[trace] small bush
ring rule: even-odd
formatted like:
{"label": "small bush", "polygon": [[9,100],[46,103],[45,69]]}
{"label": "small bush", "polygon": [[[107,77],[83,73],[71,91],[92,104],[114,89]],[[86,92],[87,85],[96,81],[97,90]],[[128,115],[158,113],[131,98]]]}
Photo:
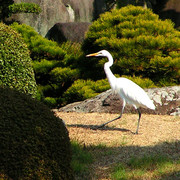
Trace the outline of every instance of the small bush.
{"label": "small bush", "polygon": [[63,96],[64,96],[66,104],[67,103],[74,102],[84,100],[95,96],[99,94],[99,93],[104,91],[110,88],[109,84],[108,84],[107,80],[100,80],[96,82],[95,82],[91,80],[84,80],[80,79],[76,81],[75,81],[70,88],[68,88],[66,92],[65,92]]}
{"label": "small bush", "polygon": [[7,86],[11,88],[14,88],[22,92],[27,93],[35,97],[37,91],[36,86],[36,82],[34,76],[34,72],[32,66],[32,62],[29,53],[29,51],[21,36],[15,31],[11,28],[1,23],[0,24],[0,76],[0,86]]}
{"label": "small bush", "polygon": [[56,84],[60,86],[65,86],[66,83],[71,83],[75,80],[76,80],[79,74],[78,70],[76,69],[72,69],[67,67],[63,68],[61,67],[57,67],[53,69],[50,73],[51,78],[51,82]]}
{"label": "small bush", "polygon": [[68,132],[63,123],[62,120],[54,116],[54,115],[46,106],[32,98],[31,97],[13,90],[9,89],[0,88],[0,144],[1,148],[0,157],[0,179],[23,179],[27,180],[32,179],[54,179],[67,180],[74,179],[70,165],[71,161],[70,141],[69,140]]}

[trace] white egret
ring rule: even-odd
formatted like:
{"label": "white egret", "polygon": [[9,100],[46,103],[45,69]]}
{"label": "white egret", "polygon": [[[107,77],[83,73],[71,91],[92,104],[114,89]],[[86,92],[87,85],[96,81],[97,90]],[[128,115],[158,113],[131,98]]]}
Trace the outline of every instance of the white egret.
{"label": "white egret", "polygon": [[143,89],[132,81],[126,78],[121,77],[117,79],[111,71],[110,68],[113,64],[113,58],[109,52],[105,50],[103,50],[96,53],[90,54],[85,57],[98,56],[107,57],[109,61],[104,64],[104,69],[112,90],[114,91],[112,92],[119,94],[119,95],[123,100],[123,105],[120,116],[99,126],[100,127],[102,127],[111,122],[121,118],[126,104],[127,103],[133,106],[134,106],[135,109],[137,109],[139,115],[137,127],[136,134],[138,134],[139,125],[141,116],[141,113],[139,107],[154,109],[155,109],[155,107],[152,100],[151,100]]}

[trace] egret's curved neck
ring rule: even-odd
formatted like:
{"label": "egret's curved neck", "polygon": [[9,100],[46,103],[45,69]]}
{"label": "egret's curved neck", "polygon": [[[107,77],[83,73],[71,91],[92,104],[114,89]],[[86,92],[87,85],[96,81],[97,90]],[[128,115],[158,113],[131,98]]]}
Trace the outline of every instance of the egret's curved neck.
{"label": "egret's curved neck", "polygon": [[107,57],[109,61],[108,62],[104,64],[104,70],[106,74],[107,77],[112,89],[114,89],[113,85],[114,85],[113,81],[114,82],[116,78],[110,69],[110,68],[113,64],[113,59],[111,55],[110,55]]}

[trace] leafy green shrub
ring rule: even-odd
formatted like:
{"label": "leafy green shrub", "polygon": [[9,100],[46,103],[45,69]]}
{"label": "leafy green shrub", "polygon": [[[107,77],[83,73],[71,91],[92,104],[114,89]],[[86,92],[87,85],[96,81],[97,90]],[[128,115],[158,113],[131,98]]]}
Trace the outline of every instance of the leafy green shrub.
{"label": "leafy green shrub", "polygon": [[20,91],[26,93],[30,94],[35,97],[37,89],[36,88],[36,82],[34,76],[31,59],[29,53],[29,51],[23,40],[21,36],[11,28],[7,26],[2,23],[0,23],[0,74],[0,86],[7,86],[11,88],[15,88]]}
{"label": "leafy green shrub", "polygon": [[68,133],[61,119],[57,118],[46,106],[32,98],[31,97],[8,88],[0,88],[0,115],[1,113],[0,122],[0,144],[1,148],[0,155],[0,179],[58,179],[65,180],[74,179],[70,165],[71,161],[71,157],[70,144]]}
{"label": "leafy green shrub", "polygon": [[63,98],[62,96],[63,92],[67,90],[72,84],[76,80],[80,77],[80,71],[78,67],[80,63],[79,63],[82,56],[82,52],[79,44],[67,42],[60,45],[53,41],[48,40],[39,35],[32,27],[25,25],[20,25],[14,22],[11,26],[15,29],[20,33],[21,33],[30,50],[33,61],[33,66],[35,73],[36,80],[38,85],[39,95],[38,99],[42,100],[47,104],[51,106],[51,107],[63,103]]}
{"label": "leafy green shrub", "polygon": [[50,73],[51,78],[51,82],[54,83],[59,86],[66,86],[66,83],[70,83],[68,82],[72,83],[75,79],[76,80],[78,76],[78,70],[76,69],[72,69],[68,67],[63,68],[61,67],[57,67],[53,69]]}
{"label": "leafy green shrub", "polygon": [[54,59],[58,59],[61,60],[64,56],[65,55],[64,51],[60,48],[56,42],[44,38],[35,31],[34,28],[24,24],[21,25],[17,23],[14,23],[10,26],[13,28],[21,34],[25,41],[28,46],[29,50],[30,50],[32,59],[35,60],[35,59],[38,60],[45,58],[50,60]]}
{"label": "leafy green shrub", "polygon": [[[112,70],[115,74],[136,76],[140,76],[143,78],[150,78],[155,84],[159,86],[179,84],[180,82],[180,32],[174,29],[173,23],[169,20],[162,21],[157,17],[159,16],[155,14],[149,9],[144,9],[141,7],[136,7],[131,5],[120,9],[116,9],[101,15],[99,19],[93,22],[88,31],[83,45],[83,50],[88,54],[100,50],[105,49],[109,50],[112,54],[115,60],[114,66],[112,66]],[[104,75],[98,72],[102,71],[102,66],[106,60],[102,59],[98,59],[94,60],[93,58],[89,60],[92,66],[89,66],[89,70],[94,72],[90,78],[96,78],[101,79]]]}
{"label": "leafy green shrub", "polygon": [[98,85],[101,81],[101,80],[95,82],[91,80],[84,80],[80,79],[76,81],[75,81],[70,88],[68,88],[66,92],[65,91],[64,96],[66,104],[72,102],[74,102],[84,100],[95,96],[99,94],[98,93],[102,92],[110,88],[110,87],[107,81],[103,80],[102,81],[101,85],[103,86],[99,87],[98,86]]}
{"label": "leafy green shrub", "polygon": [[47,106],[48,104],[48,107],[55,107],[58,103],[58,98],[49,97],[45,97],[43,101]]}
{"label": "leafy green shrub", "polygon": [[51,61],[44,59],[40,60],[42,61],[34,61],[33,63],[33,67],[36,73],[36,76],[40,75],[47,74],[54,68],[60,65],[60,62],[56,60],[51,60]]}

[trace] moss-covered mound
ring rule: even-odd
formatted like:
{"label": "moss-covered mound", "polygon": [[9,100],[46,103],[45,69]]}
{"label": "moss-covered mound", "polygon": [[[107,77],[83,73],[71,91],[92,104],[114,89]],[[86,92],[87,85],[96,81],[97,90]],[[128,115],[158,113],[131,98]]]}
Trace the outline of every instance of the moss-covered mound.
{"label": "moss-covered mound", "polygon": [[26,93],[33,95],[31,96],[36,96],[36,91],[37,91],[35,78],[34,77],[34,73],[30,56],[29,51],[21,36],[18,33],[8,26],[2,23],[0,23],[0,85],[7,86],[13,88],[15,88],[20,91]]}
{"label": "moss-covered mound", "polygon": [[0,88],[0,158],[0,179],[31,179],[58,179],[69,180],[73,179],[72,171],[70,165],[71,158],[70,143],[69,139],[68,132],[63,123],[60,119],[54,116],[54,115],[46,106],[39,102],[26,95],[8,88],[9,89]]}

